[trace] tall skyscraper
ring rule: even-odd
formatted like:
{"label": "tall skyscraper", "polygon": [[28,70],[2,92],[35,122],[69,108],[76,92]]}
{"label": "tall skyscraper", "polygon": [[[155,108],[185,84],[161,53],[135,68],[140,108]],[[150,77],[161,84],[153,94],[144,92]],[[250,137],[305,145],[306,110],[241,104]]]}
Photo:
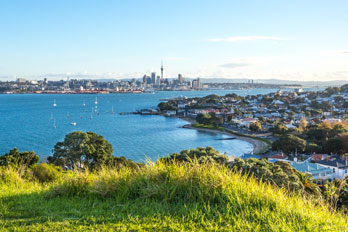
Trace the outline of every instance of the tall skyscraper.
{"label": "tall skyscraper", "polygon": [[156,72],[152,72],[151,75],[152,84],[155,84],[156,82]]}
{"label": "tall skyscraper", "polygon": [[159,87],[161,83],[160,76],[157,76],[156,82],[156,86]]}
{"label": "tall skyscraper", "polygon": [[179,83],[184,83],[184,79],[181,74],[178,74],[178,79]]}
{"label": "tall skyscraper", "polygon": [[163,77],[164,79],[163,72],[164,71],[163,64],[163,59],[161,62],[161,82],[163,82]]}
{"label": "tall skyscraper", "polygon": [[198,88],[202,89],[200,88],[202,88],[202,83],[201,78],[197,78],[197,82]]}

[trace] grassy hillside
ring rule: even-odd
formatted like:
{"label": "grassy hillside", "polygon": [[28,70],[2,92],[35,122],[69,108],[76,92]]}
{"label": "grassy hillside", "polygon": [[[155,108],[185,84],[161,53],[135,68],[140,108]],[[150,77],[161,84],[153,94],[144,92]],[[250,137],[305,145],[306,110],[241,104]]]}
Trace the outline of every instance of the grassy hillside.
{"label": "grassy hillside", "polygon": [[339,213],[331,213],[319,202],[304,199],[300,196],[289,196],[284,191],[232,172],[226,168],[218,165],[169,164],[158,163],[147,165],[135,171],[125,167],[120,170],[102,170],[97,173],[81,172],[60,174],[54,181],[43,183],[31,179],[30,172],[24,179],[17,172],[10,169],[0,169],[0,231],[103,231],[107,230],[134,231],[272,231],[344,231],[348,226],[348,218]]}

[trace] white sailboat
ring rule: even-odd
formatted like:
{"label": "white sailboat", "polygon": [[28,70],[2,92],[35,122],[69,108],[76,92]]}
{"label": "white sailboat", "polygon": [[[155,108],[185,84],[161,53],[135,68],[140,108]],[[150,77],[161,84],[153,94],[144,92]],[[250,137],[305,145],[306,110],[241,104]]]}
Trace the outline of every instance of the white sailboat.
{"label": "white sailboat", "polygon": [[56,107],[57,106],[55,98],[54,100],[53,107]]}
{"label": "white sailboat", "polygon": [[84,100],[82,106],[85,107],[86,105]]}
{"label": "white sailboat", "polygon": [[56,129],[56,120],[54,118],[54,121],[53,128]]}
{"label": "white sailboat", "polygon": [[95,99],[95,102],[94,102],[96,106],[98,103],[97,96]]}
{"label": "white sailboat", "polygon": [[94,109],[92,106],[92,109],[90,119],[92,120],[93,119],[93,115]]}
{"label": "white sailboat", "polygon": [[51,113],[51,117],[50,120],[51,120],[55,119],[53,117],[53,113]]}
{"label": "white sailboat", "polygon": [[76,122],[71,122],[71,124],[72,126],[76,126]]}
{"label": "white sailboat", "polygon": [[112,114],[115,114],[113,105],[112,108]]}

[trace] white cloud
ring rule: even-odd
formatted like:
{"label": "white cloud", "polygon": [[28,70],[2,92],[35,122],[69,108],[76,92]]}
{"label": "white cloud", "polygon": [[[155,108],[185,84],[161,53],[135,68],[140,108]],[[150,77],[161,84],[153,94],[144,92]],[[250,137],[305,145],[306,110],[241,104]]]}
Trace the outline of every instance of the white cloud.
{"label": "white cloud", "polygon": [[335,56],[339,55],[348,54],[348,50],[330,50],[328,51],[324,51],[320,52],[320,55],[323,56]]}
{"label": "white cloud", "polygon": [[289,39],[279,37],[269,36],[231,36],[233,37],[223,38],[216,38],[208,39],[209,42],[235,42],[244,41],[261,40],[287,40]]}
{"label": "white cloud", "polygon": [[167,60],[174,60],[172,61],[184,60],[184,57],[167,57]]}
{"label": "white cloud", "polygon": [[219,65],[220,67],[227,68],[237,68],[249,66],[252,64],[246,63],[227,63],[225,64]]}
{"label": "white cloud", "polygon": [[341,50],[336,52],[338,52],[338,54],[348,54],[348,50]]}

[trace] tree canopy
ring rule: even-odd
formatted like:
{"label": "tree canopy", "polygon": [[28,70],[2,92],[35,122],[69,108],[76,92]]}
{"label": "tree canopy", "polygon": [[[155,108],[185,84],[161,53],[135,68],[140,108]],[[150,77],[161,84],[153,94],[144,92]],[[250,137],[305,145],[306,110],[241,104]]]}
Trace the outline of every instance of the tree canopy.
{"label": "tree canopy", "polygon": [[306,141],[296,136],[290,134],[282,136],[279,140],[277,140],[272,144],[272,148],[273,150],[282,151],[287,154],[298,152],[302,152],[305,151],[306,147]]}
{"label": "tree canopy", "polygon": [[164,158],[163,159],[167,161],[188,161],[188,162],[197,160],[199,163],[208,162],[216,162],[222,164],[227,163],[228,159],[226,155],[223,155],[219,153],[219,151],[213,149],[213,148],[209,146],[204,148],[203,147],[199,147],[195,149],[186,150],[182,150],[181,152],[172,154],[168,157]]}
{"label": "tree canopy", "polygon": [[16,148],[14,148],[4,155],[2,156],[0,156],[0,166],[7,166],[18,167],[22,166],[29,167],[35,164],[39,161],[39,157],[32,151],[27,152],[29,151],[19,152],[20,151]]}
{"label": "tree canopy", "polygon": [[62,142],[58,142],[54,147],[53,154],[52,156],[48,157],[48,162],[58,166],[60,166],[71,169],[76,168],[85,168],[94,169],[104,165],[109,165],[113,160],[113,150],[112,146],[104,137],[92,132],[85,132],[78,131],[67,134]]}

